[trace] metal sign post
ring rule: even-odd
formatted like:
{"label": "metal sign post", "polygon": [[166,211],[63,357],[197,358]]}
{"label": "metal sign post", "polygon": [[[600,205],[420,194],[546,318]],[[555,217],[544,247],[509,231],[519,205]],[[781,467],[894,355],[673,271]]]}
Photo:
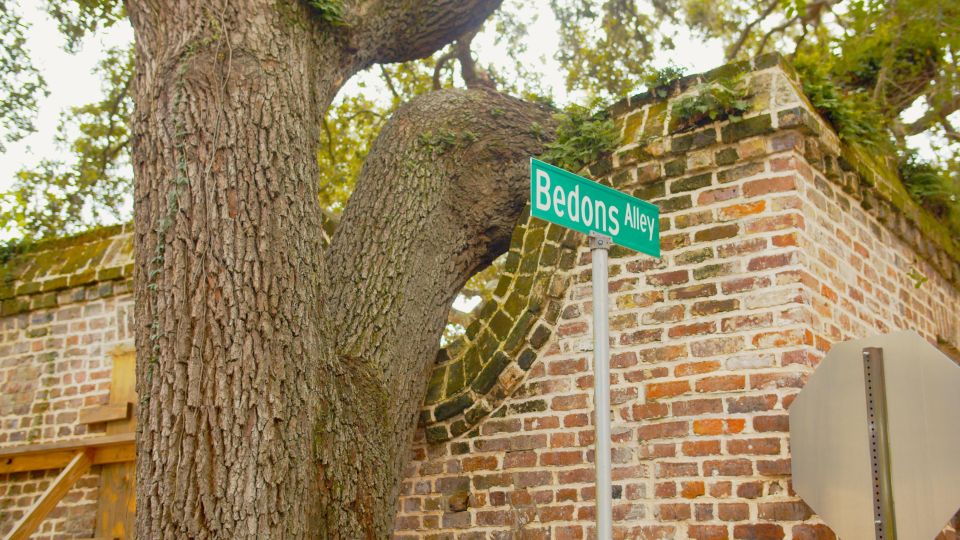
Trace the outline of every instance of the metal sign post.
{"label": "metal sign post", "polygon": [[595,454],[596,482],[596,539],[610,540],[612,536],[611,428],[608,310],[608,251],[611,245],[616,244],[656,257],[660,257],[660,236],[659,207],[593,181],[535,159],[531,159],[531,173],[530,196],[532,217],[539,218],[589,235],[592,259],[594,352]]}
{"label": "metal sign post", "polygon": [[870,451],[876,540],[896,540],[896,528],[891,479],[888,433],[888,421],[883,349],[879,347],[867,347],[862,350],[864,369],[865,392],[867,403],[867,414]]}
{"label": "metal sign post", "polygon": [[593,315],[594,337],[594,383],[595,429],[596,515],[596,539],[601,540],[610,540],[612,536],[611,436],[608,308],[608,252],[611,242],[610,238],[596,233],[590,233],[590,244],[592,264]]}

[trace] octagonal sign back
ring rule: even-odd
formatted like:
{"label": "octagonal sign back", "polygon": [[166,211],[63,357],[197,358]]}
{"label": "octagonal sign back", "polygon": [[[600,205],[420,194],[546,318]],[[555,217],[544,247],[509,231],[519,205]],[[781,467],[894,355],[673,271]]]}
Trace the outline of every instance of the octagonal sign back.
{"label": "octagonal sign back", "polygon": [[[886,488],[891,514],[889,533],[895,532],[898,540],[933,540],[960,506],[960,366],[912,331],[905,331],[835,344],[789,408],[793,479],[795,491],[844,540],[865,540],[879,537],[875,523],[882,512],[874,508],[881,485],[877,484],[875,433],[869,428],[875,402],[867,402],[885,394],[885,458],[880,461],[887,464]],[[875,347],[882,351],[883,386],[878,397],[870,375],[865,372],[864,350]]]}

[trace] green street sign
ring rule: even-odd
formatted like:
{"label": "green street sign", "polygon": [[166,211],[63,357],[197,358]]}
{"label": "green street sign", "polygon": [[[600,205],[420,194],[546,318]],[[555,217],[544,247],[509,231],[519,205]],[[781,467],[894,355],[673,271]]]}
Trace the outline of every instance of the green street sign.
{"label": "green street sign", "polygon": [[531,215],[587,234],[594,232],[610,237],[613,243],[656,257],[660,257],[659,207],[541,161],[531,158]]}

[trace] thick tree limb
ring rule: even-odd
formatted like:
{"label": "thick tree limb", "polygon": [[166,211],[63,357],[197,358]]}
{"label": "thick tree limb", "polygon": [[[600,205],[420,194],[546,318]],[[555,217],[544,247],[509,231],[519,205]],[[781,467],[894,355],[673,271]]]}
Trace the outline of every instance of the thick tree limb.
{"label": "thick tree limb", "polygon": [[[337,364],[332,368],[352,371],[363,392],[342,403],[343,411],[361,427],[349,440],[339,440],[335,431],[319,439],[328,443],[321,451],[325,467],[353,467],[359,461],[365,476],[351,493],[362,493],[368,489],[391,495],[385,500],[370,501],[340,500],[339,504],[372,504],[380,515],[392,516],[400,479],[431,365],[434,360],[451,303],[468,278],[506,249],[513,228],[527,200],[529,156],[538,154],[544,145],[531,130],[531,124],[553,125],[548,110],[487,90],[445,90],[424,95],[399,110],[383,129],[368,157],[328,253],[328,273],[323,288],[329,326],[336,329],[334,342]],[[361,452],[345,464],[333,458],[359,446],[375,450]],[[381,405],[389,403],[390,414],[384,417]],[[378,527],[377,538],[386,532]],[[389,521],[376,526],[389,527]]]}
{"label": "thick tree limb", "polygon": [[353,29],[350,33],[349,43],[351,48],[358,51],[369,51],[369,62],[374,63],[387,63],[400,62],[425,57],[464,34],[478,29],[483,23],[501,4],[502,0],[369,0],[365,2],[358,2],[348,14],[348,23]]}
{"label": "thick tree limb", "polygon": [[941,119],[950,115],[960,109],[960,95],[955,95],[943,103],[938,105],[929,102],[929,97],[927,98],[930,108],[927,112],[914,122],[907,124],[904,128],[907,135],[916,135],[929,129],[941,121]]}

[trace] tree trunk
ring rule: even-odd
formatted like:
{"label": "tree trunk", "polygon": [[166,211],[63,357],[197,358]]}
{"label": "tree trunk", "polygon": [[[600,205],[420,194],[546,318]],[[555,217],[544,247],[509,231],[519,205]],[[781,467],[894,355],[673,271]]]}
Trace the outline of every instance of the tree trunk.
{"label": "tree trunk", "polygon": [[[137,39],[133,161],[135,173],[136,247],[135,293],[138,392],[142,399],[138,429],[138,535],[142,538],[385,538],[391,528],[399,483],[430,363],[435,356],[446,312],[457,290],[475,269],[502,250],[523,203],[525,158],[541,145],[530,132],[530,122],[550,123],[545,111],[491,92],[448,92],[426,97],[391,121],[374,147],[328,256],[322,251],[316,149],[321,116],[341,85],[356,71],[376,62],[402,60],[426,54],[479,25],[499,1],[346,2],[345,27],[332,27],[305,4],[255,0],[212,2],[163,2],[155,0],[128,4]],[[476,124],[475,131],[440,151],[424,128],[465,133]]]}

